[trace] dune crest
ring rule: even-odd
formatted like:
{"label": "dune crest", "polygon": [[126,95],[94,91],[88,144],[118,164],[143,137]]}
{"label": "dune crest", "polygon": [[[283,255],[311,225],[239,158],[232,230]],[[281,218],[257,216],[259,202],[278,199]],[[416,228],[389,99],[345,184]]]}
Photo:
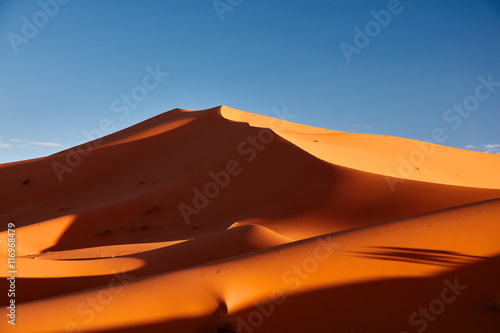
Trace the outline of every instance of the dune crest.
{"label": "dune crest", "polygon": [[[409,179],[450,185],[476,187],[496,189],[500,187],[500,176],[490,177],[499,162],[499,155],[482,153],[453,148],[422,141],[378,135],[350,133],[321,129],[309,126],[292,123],[288,121],[253,114],[222,106],[221,113],[228,120],[244,122],[256,127],[269,128],[288,141],[315,156],[330,163],[363,171],[404,179]],[[477,163],[456,163],[459,159],[473,160]],[[480,165],[485,172],[477,172],[476,165]]]}

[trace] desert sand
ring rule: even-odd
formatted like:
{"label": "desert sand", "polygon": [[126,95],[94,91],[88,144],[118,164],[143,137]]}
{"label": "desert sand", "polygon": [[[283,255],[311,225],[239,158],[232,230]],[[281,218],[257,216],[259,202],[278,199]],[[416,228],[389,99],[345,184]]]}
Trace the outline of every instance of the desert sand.
{"label": "desert sand", "polygon": [[[221,106],[201,111],[175,109],[108,136],[47,157],[0,165],[0,274],[1,312],[0,332],[38,333],[57,332],[378,332],[500,332],[500,155],[468,151],[396,137],[341,132],[297,124]],[[15,237],[15,297],[9,297],[8,243]],[[15,325],[9,322],[9,303],[15,298]],[[9,236],[8,223],[14,225],[15,236]]]}

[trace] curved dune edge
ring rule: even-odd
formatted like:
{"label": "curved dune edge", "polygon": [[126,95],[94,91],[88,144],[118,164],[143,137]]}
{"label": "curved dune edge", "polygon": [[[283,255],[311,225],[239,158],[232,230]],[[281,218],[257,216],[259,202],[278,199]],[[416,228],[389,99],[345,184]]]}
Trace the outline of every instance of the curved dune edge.
{"label": "curved dune edge", "polygon": [[[76,218],[76,215],[71,214],[29,225],[15,229],[17,241],[16,242],[16,252],[18,257],[33,254],[38,254],[49,247],[56,245],[60,238],[73,222]],[[6,248],[2,247],[0,258],[7,258],[7,253]],[[7,239],[7,231],[2,231],[0,235],[1,240]],[[3,270],[0,274],[4,274]]]}
{"label": "curved dune edge", "polygon": [[[427,292],[408,290],[406,295],[399,295],[406,300],[397,306],[385,303],[383,298],[377,300],[381,309],[391,308],[398,318],[389,322],[380,317],[376,324],[381,331],[388,331],[394,324],[407,325],[407,317],[420,306],[436,298],[443,287],[443,276],[450,283],[466,284],[466,289],[461,291],[463,300],[477,301],[482,298],[486,304],[451,303],[447,308],[447,316],[459,314],[472,306],[481,308],[465,318],[458,316],[447,326],[475,332],[486,324],[469,318],[488,318],[487,299],[500,293],[500,287],[496,280],[466,273],[468,267],[486,265],[493,275],[500,272],[500,268],[488,262],[500,254],[500,225],[497,220],[500,213],[500,200],[492,200],[411,218],[389,222],[354,230],[331,234],[263,250],[256,254],[223,260],[209,265],[137,279],[131,274],[122,275],[123,284],[18,305],[18,311],[29,317],[31,321],[22,323],[23,332],[63,332],[68,327],[77,327],[87,332],[131,327],[162,322],[166,323],[182,318],[191,318],[189,327],[200,330],[208,324],[208,318],[222,304],[226,304],[230,314],[235,314],[236,320],[243,321],[256,309],[255,303],[276,300],[276,310],[282,308],[288,310],[289,324],[294,332],[318,324],[309,322],[308,317],[321,310],[321,303],[314,307],[298,308],[294,298],[315,294],[319,290],[333,290],[353,286],[392,280],[392,287],[385,290],[386,298],[393,301],[399,291],[398,284],[404,284],[407,279],[422,279],[427,281]],[[345,327],[347,318],[329,316],[321,324],[333,329]],[[264,333],[281,329],[271,317],[258,327]],[[329,303],[329,311],[342,313],[343,302]],[[2,323],[2,331],[13,332],[17,330]],[[100,300],[97,307],[92,308],[88,300]],[[478,216],[482,225],[478,229]],[[46,309],[59,309],[49,313]],[[376,314],[380,315],[380,310],[373,309]],[[136,304],[142,304],[139,312]],[[5,316],[6,308],[0,311]]]}
{"label": "curved dune edge", "polygon": [[[496,154],[490,154],[458,149],[421,141],[380,135],[348,133],[323,129],[304,125],[300,125],[287,121],[249,113],[221,105],[221,115],[228,120],[247,123],[252,126],[264,128],[269,128],[288,141],[318,158],[333,164],[347,167],[358,170],[382,175],[393,178],[405,179],[459,186],[496,189],[500,187],[500,176],[491,176],[495,170],[500,169],[500,156]],[[482,172],[477,172],[477,165],[481,165]]]}
{"label": "curved dune edge", "polygon": [[[288,243],[291,240],[264,227],[257,225],[245,225],[194,239],[177,242],[134,244],[104,247],[88,248],[31,255],[27,258],[19,257],[19,266],[23,268],[16,277],[20,278],[53,278],[110,275],[116,272],[134,272],[136,277],[143,276],[199,265],[232,257]],[[2,273],[2,277],[7,277],[6,273]],[[166,263],[165,258],[172,258]],[[83,288],[79,285],[79,290]],[[32,293],[36,293],[35,289]]]}

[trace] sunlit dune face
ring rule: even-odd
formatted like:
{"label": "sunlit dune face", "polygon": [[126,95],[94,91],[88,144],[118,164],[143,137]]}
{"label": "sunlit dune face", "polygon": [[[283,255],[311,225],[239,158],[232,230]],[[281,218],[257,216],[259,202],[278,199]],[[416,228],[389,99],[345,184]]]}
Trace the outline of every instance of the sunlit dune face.
{"label": "sunlit dune face", "polygon": [[47,260],[36,258],[31,259],[19,259],[19,265],[23,268],[19,273],[18,277],[23,278],[57,278],[80,277],[107,275],[118,272],[125,271],[133,271],[144,266],[146,262],[140,259],[126,258],[121,258],[90,260]]}
{"label": "sunlit dune face", "polygon": [[136,141],[152,137],[181,127],[191,122],[196,120],[196,117],[186,117],[181,119],[151,128],[142,131],[138,133],[134,133],[130,135],[122,135],[118,136],[114,139],[110,140],[110,142],[103,142],[103,144],[99,145],[99,148],[102,148]]}
{"label": "sunlit dune face", "polygon": [[[41,253],[45,250],[57,244],[59,240],[70,226],[76,220],[77,216],[75,215],[66,215],[53,219],[39,222],[19,228],[15,228],[16,236],[16,245],[17,255],[19,256],[32,254],[32,255]],[[7,238],[7,232],[2,232],[0,235],[1,238]],[[2,251],[1,256],[7,252]]]}

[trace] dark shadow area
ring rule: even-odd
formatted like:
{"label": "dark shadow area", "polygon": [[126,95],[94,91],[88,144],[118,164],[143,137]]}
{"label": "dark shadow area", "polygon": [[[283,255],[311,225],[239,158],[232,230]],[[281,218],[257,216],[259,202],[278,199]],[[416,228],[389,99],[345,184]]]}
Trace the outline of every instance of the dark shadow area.
{"label": "dark shadow area", "polygon": [[412,248],[390,247],[366,247],[373,249],[370,251],[356,251],[346,252],[351,254],[354,256],[366,258],[385,260],[390,260],[415,263],[420,264],[447,266],[459,266],[476,261],[479,259],[486,259],[488,258],[477,256],[473,256],[452,251],[448,251],[425,249]]}
{"label": "dark shadow area", "polygon": [[220,332],[210,330],[213,323],[210,322],[210,318],[201,318],[186,319],[181,319],[173,321],[163,322],[152,324],[137,325],[130,327],[125,327],[117,329],[104,330],[88,331],[83,331],[81,332],[106,333],[157,333],[175,332],[192,333],[218,333]]}

